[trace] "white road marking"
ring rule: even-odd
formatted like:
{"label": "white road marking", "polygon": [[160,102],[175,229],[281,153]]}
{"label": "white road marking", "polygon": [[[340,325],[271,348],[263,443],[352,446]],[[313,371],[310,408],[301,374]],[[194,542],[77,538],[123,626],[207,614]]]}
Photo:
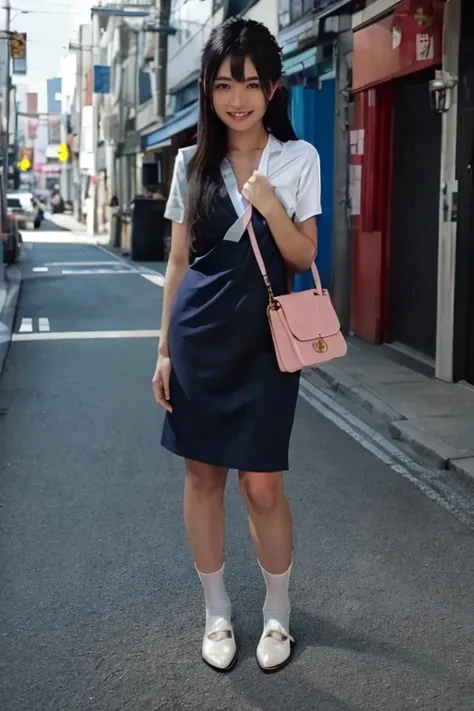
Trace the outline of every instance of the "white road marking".
{"label": "white road marking", "polygon": [[49,272],[48,267],[35,267],[31,270],[34,272]]}
{"label": "white road marking", "polygon": [[128,265],[138,273],[147,278],[151,276],[155,278],[149,280],[160,286],[164,286],[164,274],[148,267],[141,265],[136,265],[127,261],[127,260],[120,256],[110,252],[102,245],[98,244],[95,246],[106,254],[113,257],[117,262],[123,264]]}
{"label": "white road marking", "polygon": [[50,330],[50,326],[49,319],[44,317],[40,317],[39,320],[39,331],[42,332],[49,332]]}
{"label": "white road marking", "polygon": [[153,274],[148,274],[142,273],[141,276],[153,283],[161,287],[162,287],[164,286],[165,276],[159,273]]}
{"label": "white road marking", "polygon": [[32,318],[22,318],[21,325],[20,323],[19,333],[33,332],[33,325]]}
{"label": "white road marking", "polygon": [[13,334],[12,341],[32,341],[55,340],[76,340],[99,339],[150,338],[158,338],[160,335],[160,330],[157,329],[145,330],[127,331],[86,331],[35,333],[21,333]]}
{"label": "white road marking", "polygon": [[61,272],[64,275],[97,275],[128,274],[135,273],[135,271],[131,269],[113,269],[100,268],[96,269],[62,269]]}
{"label": "white road marking", "polygon": [[466,497],[461,488],[456,486],[452,473],[422,465],[418,463],[380,434],[341,406],[330,397],[303,377],[300,382],[300,394],[309,404],[372,454],[387,465],[394,471],[411,482],[428,497],[457,517],[463,523],[474,529],[474,519],[472,503]]}
{"label": "white road marking", "polygon": [[84,267],[89,266],[105,266],[116,265],[118,261],[115,260],[111,261],[73,261],[55,262],[45,263],[45,265],[50,266],[68,267],[71,266],[80,266]]}

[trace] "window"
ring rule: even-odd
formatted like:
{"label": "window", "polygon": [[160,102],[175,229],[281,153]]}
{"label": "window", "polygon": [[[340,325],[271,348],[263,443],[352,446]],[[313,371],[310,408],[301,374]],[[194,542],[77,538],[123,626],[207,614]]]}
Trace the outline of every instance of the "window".
{"label": "window", "polygon": [[306,14],[318,6],[319,3],[315,0],[278,0],[278,8],[279,28],[282,29],[298,21]]}
{"label": "window", "polygon": [[278,12],[279,28],[282,29],[290,25],[291,21],[290,16],[290,0],[279,0],[278,5]]}

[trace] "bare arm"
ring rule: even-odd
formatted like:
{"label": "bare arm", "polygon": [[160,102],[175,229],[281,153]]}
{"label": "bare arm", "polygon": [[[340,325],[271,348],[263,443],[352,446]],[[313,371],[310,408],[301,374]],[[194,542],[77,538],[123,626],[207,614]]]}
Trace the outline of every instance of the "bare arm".
{"label": "bare arm", "polygon": [[177,289],[182,280],[185,273],[189,267],[189,237],[187,225],[173,222],[172,225],[171,248],[165,277],[160,336],[158,348],[158,354],[162,356],[168,357],[168,333],[171,309]]}
{"label": "bare arm", "polygon": [[316,218],[312,217],[300,223],[294,223],[290,218],[281,203],[275,198],[265,216],[269,227],[281,254],[289,269],[294,272],[303,272],[309,269],[317,254],[317,229]]}

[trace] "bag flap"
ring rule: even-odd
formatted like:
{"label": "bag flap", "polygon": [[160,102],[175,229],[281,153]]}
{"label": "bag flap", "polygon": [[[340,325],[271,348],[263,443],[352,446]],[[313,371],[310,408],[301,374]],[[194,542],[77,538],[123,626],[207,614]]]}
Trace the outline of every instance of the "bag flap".
{"label": "bag flap", "polygon": [[324,290],[320,295],[313,289],[276,297],[280,304],[283,316],[293,336],[300,341],[314,340],[321,336],[328,337],[335,335],[340,331],[340,323],[331,301],[329,294]]}

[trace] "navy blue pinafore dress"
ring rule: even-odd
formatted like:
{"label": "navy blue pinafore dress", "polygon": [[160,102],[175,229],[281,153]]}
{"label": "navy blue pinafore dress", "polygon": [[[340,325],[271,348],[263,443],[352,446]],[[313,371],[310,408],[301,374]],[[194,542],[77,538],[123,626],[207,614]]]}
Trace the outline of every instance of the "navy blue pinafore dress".
{"label": "navy blue pinafore dress", "polygon": [[[177,290],[172,308],[168,334],[168,343],[172,369],[170,388],[172,413],[166,413],[161,443],[168,450],[187,459],[242,471],[263,472],[283,471],[289,469],[288,452],[299,387],[300,373],[282,373],[278,367],[266,312],[268,295],[252,249],[247,230],[236,242],[223,238],[239,217],[222,180],[209,220],[200,229],[197,241],[198,256],[185,274]],[[288,293],[287,268],[265,221],[254,209],[252,221],[274,294]]]}

